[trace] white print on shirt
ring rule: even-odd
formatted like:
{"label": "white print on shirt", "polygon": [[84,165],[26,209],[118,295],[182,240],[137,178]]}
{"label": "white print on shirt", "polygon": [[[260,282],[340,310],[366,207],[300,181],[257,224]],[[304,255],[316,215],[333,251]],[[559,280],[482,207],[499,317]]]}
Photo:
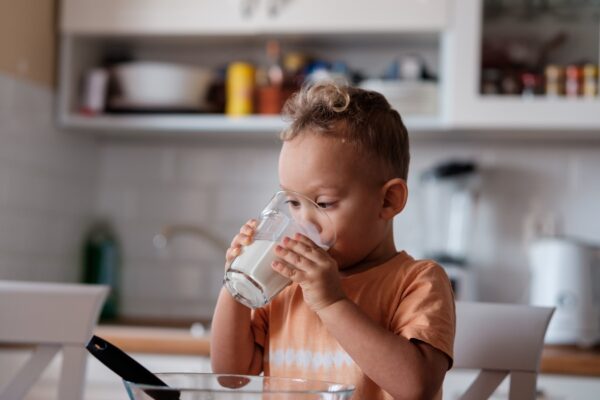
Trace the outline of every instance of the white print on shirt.
{"label": "white print on shirt", "polygon": [[302,349],[296,350],[289,348],[287,349],[278,349],[270,352],[269,363],[271,364],[271,368],[284,366],[288,367],[295,366],[302,369],[325,370],[333,368],[338,369],[343,366],[350,366],[355,363],[350,356],[345,352],[340,350],[333,352],[314,352]]}

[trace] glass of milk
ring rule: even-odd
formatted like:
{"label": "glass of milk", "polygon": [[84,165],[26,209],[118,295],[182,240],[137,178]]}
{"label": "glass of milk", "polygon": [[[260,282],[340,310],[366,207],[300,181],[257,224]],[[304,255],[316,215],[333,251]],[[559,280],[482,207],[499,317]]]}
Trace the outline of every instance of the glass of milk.
{"label": "glass of milk", "polygon": [[237,301],[251,308],[259,308],[269,303],[271,299],[292,282],[271,268],[271,263],[278,258],[273,250],[282,240],[286,236],[292,237],[298,232],[308,237],[319,246],[325,249],[330,248],[334,243],[336,238],[335,229],[331,220],[323,209],[306,196],[290,191],[281,191],[276,193],[260,214],[253,242],[247,246],[243,246],[240,254],[232,262],[225,274],[224,283],[227,289]]}

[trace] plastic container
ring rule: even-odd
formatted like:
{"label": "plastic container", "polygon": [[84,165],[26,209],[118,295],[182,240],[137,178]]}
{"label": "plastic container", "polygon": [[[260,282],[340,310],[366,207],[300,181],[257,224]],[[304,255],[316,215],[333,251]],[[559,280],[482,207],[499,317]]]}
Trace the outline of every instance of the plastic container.
{"label": "plastic container", "polygon": [[156,373],[158,377],[168,385],[168,387],[161,386],[141,385],[124,381],[130,400],[152,400],[169,399],[192,400],[284,400],[340,400],[349,399],[354,391],[354,386],[328,382],[300,379],[256,376],[230,375],[203,373]]}

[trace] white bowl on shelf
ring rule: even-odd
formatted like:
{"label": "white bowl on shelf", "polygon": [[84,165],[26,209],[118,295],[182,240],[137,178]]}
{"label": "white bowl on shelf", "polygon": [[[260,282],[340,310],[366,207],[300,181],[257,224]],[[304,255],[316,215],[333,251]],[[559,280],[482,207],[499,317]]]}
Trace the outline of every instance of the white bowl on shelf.
{"label": "white bowl on shelf", "polygon": [[170,63],[147,61],[137,61],[115,65],[112,70],[113,76],[119,88],[120,95],[110,100],[111,107],[119,108],[162,109],[196,109],[200,111],[207,107],[206,97],[214,76],[213,72],[207,68]]}

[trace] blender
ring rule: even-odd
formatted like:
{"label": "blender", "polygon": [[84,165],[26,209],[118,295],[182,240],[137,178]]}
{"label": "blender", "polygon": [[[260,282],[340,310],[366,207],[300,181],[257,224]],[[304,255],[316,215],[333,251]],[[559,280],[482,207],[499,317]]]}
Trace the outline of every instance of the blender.
{"label": "blender", "polygon": [[475,279],[469,264],[468,255],[471,242],[471,235],[475,217],[476,206],[481,179],[478,167],[475,162],[468,160],[448,160],[425,170],[421,176],[421,182],[425,256],[438,262],[446,271],[449,277],[457,300],[477,300]]}

